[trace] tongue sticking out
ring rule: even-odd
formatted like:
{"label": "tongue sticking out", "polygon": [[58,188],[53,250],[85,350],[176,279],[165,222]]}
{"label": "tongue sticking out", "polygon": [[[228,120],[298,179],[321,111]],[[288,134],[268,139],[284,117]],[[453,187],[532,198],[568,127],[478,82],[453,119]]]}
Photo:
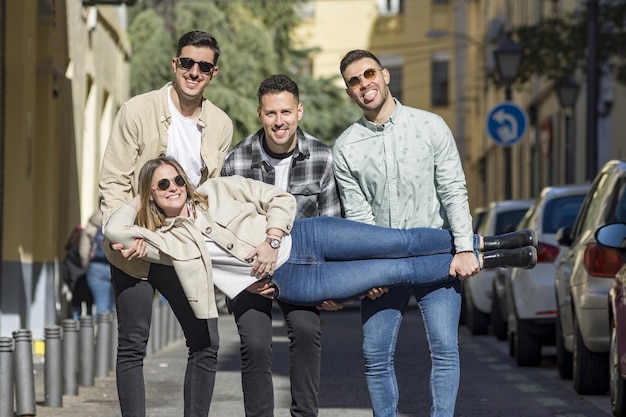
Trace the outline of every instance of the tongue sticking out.
{"label": "tongue sticking out", "polygon": [[370,90],[364,94],[364,99],[368,101],[370,101],[374,99],[376,95],[376,91],[374,90]]}

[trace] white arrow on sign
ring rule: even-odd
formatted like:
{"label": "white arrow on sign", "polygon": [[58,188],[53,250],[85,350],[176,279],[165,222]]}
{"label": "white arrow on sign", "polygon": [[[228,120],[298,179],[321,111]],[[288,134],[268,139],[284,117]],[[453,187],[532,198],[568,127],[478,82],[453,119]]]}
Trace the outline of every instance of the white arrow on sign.
{"label": "white arrow on sign", "polygon": [[508,113],[503,109],[499,109],[493,116],[493,119],[501,125],[497,129],[498,135],[504,144],[514,141],[518,138],[519,131],[518,124],[516,118],[512,115]]}

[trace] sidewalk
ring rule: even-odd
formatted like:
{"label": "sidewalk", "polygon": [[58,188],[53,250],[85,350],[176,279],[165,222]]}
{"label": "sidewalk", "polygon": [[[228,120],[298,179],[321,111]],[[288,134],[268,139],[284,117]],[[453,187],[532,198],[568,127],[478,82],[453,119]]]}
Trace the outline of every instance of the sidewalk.
{"label": "sidewalk", "polygon": [[[170,344],[153,355],[148,355],[144,361],[147,417],[170,417],[183,415],[183,380],[186,361],[186,347],[182,339]],[[232,315],[221,315],[219,319],[220,346],[218,360],[218,370],[210,413],[210,417],[240,417],[244,415],[240,376],[239,353],[239,338]],[[61,416],[66,417],[120,417],[114,372],[112,372],[105,378],[97,378],[93,387],[79,386],[79,396],[63,396],[63,408],[44,407],[44,386],[43,363],[35,363],[35,376],[37,411],[37,417]],[[288,341],[281,313],[277,312],[274,316],[274,367],[275,417],[289,417],[290,396],[286,354]],[[351,373],[344,376],[361,388],[357,397],[357,407],[349,409],[337,408],[342,402],[339,398],[330,406],[320,410],[320,417],[329,417],[339,415],[347,417],[372,417],[364,381],[355,382],[364,376],[359,367],[351,366]],[[345,315],[340,313],[359,332],[359,323],[356,311]],[[360,346],[360,338],[354,338],[355,346]],[[332,336],[329,328],[328,337]]]}

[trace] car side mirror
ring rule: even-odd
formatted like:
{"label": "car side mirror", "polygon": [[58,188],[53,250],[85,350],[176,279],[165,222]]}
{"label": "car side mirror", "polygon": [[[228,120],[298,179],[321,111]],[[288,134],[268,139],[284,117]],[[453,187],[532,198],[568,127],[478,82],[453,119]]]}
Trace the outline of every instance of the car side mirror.
{"label": "car side mirror", "polygon": [[602,226],[596,230],[595,235],[596,241],[601,245],[611,248],[617,249],[622,251],[626,251],[626,223],[615,223]]}
{"label": "car side mirror", "polygon": [[567,226],[558,229],[556,233],[556,239],[557,241],[560,245],[570,247],[573,243],[571,227]]}

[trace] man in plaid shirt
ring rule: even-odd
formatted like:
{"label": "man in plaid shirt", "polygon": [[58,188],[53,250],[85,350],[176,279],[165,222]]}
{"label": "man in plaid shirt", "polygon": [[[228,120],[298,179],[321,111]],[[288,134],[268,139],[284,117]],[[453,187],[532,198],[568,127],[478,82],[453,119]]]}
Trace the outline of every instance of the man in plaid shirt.
{"label": "man in plaid shirt", "polygon": [[[272,75],[262,82],[258,90],[258,116],[263,128],[243,140],[227,156],[222,169],[222,176],[239,175],[273,184],[294,195],[297,202],[297,218],[320,216],[341,216],[341,208],[332,167],[332,150],[320,141],[298,128],[298,122],[303,116],[303,105],[299,101],[298,85],[286,75]],[[244,291],[228,303],[239,330],[241,342],[240,349],[245,416],[273,416],[274,403],[271,364],[272,342],[271,295],[266,296]],[[278,301],[287,325],[289,340],[289,368],[292,400],[291,416],[317,416],[319,406],[318,397],[320,378],[321,337],[320,309],[333,310],[342,308],[342,304],[326,301],[316,308],[293,305]]]}

